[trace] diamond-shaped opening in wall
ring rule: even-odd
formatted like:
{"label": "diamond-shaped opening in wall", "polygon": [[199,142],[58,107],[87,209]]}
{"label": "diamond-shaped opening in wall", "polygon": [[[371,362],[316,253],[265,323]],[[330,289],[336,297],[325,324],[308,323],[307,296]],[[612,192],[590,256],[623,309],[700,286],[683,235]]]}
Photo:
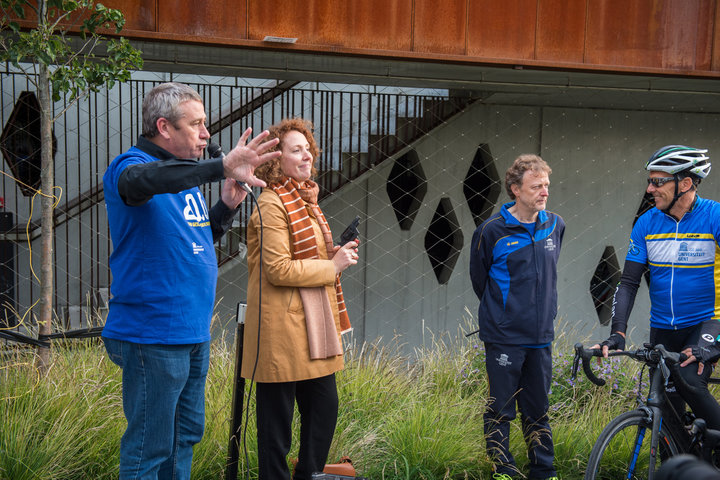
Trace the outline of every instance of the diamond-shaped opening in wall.
{"label": "diamond-shaped opening in wall", "polygon": [[417,154],[413,149],[395,160],[387,181],[386,190],[401,230],[410,230],[423,199],[427,192],[427,182]]}
{"label": "diamond-shaped opening in wall", "polygon": [[[644,194],[632,224],[634,226],[638,219],[646,212],[655,206],[654,200],[652,195],[646,191]],[[648,286],[650,282],[649,274],[649,270],[646,268],[644,275],[645,281]]]}
{"label": "diamond-shaped opening in wall", "polygon": [[[24,91],[20,95],[0,137],[0,151],[10,168],[23,195],[28,196],[34,195],[41,183],[41,141],[40,104],[34,92]],[[55,135],[52,136],[54,158],[57,148]]]}
{"label": "diamond-shaped opening in wall", "polygon": [[451,202],[449,198],[443,196],[440,200],[427,231],[424,241],[424,246],[437,279],[440,284],[446,284],[451,276],[460,252],[463,247],[463,235]]}
{"label": "diamond-shaped opening in wall", "polygon": [[615,250],[613,246],[606,246],[592,277],[589,290],[591,295],[600,324],[608,326],[612,315],[612,305],[614,293],[617,285],[620,279],[621,273]]}
{"label": "diamond-shaped opening in wall", "polygon": [[480,144],[478,148],[468,171],[463,182],[463,193],[473,217],[476,226],[478,226],[490,216],[501,191],[501,184],[496,167],[488,144]]}
{"label": "diamond-shaped opening in wall", "polygon": [[655,206],[654,201],[652,194],[651,194],[646,191],[644,194],[639,207],[633,221],[633,227],[638,219],[646,212]]}

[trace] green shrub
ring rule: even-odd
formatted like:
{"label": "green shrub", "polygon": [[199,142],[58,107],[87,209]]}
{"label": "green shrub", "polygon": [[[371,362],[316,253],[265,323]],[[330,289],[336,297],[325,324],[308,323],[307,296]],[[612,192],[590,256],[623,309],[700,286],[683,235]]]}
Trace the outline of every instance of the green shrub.
{"label": "green shrub", "polygon": [[[364,345],[346,355],[346,369],[337,375],[340,411],[329,463],[345,455],[350,456],[359,472],[371,479],[490,479],[491,465],[485,454],[482,414],[487,400],[483,345],[463,338],[455,341],[435,341],[430,348],[417,350],[411,358],[400,355],[398,348]],[[125,427],[121,399],[121,371],[107,358],[101,344],[96,341],[70,347],[59,343],[53,350],[52,366],[42,379],[33,368],[33,356],[19,351],[3,358],[0,368],[0,414],[4,421],[0,434],[0,479],[14,480],[47,479],[67,480],[116,478],[120,438]],[[576,381],[569,380],[573,349],[555,346],[550,418],[556,449],[556,467],[564,480],[581,478],[591,446],[604,426],[617,414],[635,405],[638,369],[633,361],[607,361],[597,372],[608,379],[609,388],[596,388],[580,374]],[[224,479],[229,432],[235,353],[227,341],[214,341],[206,392],[206,434],[194,452],[193,479]],[[247,407],[247,435],[241,449],[240,479],[246,467],[243,449],[247,449],[251,478],[256,478],[257,461],[253,399]],[[511,430],[511,448],[521,469],[527,468],[526,449],[517,420]],[[297,457],[299,422],[295,418],[292,457]]]}

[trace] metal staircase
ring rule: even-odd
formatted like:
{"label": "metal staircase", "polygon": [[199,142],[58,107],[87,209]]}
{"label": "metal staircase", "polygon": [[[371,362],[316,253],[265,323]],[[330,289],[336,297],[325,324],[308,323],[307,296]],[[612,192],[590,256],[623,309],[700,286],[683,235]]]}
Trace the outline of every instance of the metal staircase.
{"label": "metal staircase", "polygon": [[421,138],[429,134],[436,128],[440,126],[453,116],[461,112],[476,100],[470,98],[449,97],[423,99],[421,108],[415,116],[405,116],[398,114],[392,119],[386,119],[377,133],[371,133],[368,137],[368,149],[361,151],[341,152],[339,169],[319,169],[318,175],[322,198],[335,192],[373,167],[392,157]]}
{"label": "metal staircase", "polygon": [[[453,96],[446,91],[419,90],[414,95],[376,87],[331,86],[326,90],[307,88],[296,82],[279,82],[273,87],[245,87],[229,84],[204,84],[193,85],[203,96],[210,113],[222,110],[221,114],[209,117],[211,133],[229,147],[246,126],[251,126],[256,133],[283,118],[301,116],[315,123],[315,137],[324,150],[318,162],[318,178],[322,199],[336,192],[369,170],[406,149],[474,102],[474,98]],[[56,251],[61,251],[55,266],[56,295],[54,308],[65,329],[74,329],[92,326],[106,315],[109,296],[109,278],[108,255],[110,244],[104,213],[102,174],[114,155],[134,142],[141,124],[139,102],[153,83],[146,81],[132,81],[122,87],[122,92],[93,93],[87,103],[94,105],[116,105],[86,123],[87,131],[83,133],[66,126],[64,131],[57,131],[59,155],[65,156],[67,165],[72,161],[73,173],[65,166],[66,183],[73,174],[75,185],[63,184],[66,199],[55,209]],[[239,221],[217,248],[219,265],[243,259],[245,250],[244,225]],[[38,221],[22,223],[3,233],[2,238],[15,244],[17,252],[38,240],[41,229]],[[36,298],[37,284],[25,269],[27,261],[15,262],[15,292],[23,291],[27,298]],[[208,185],[204,190],[209,203],[214,203],[219,198],[219,185]],[[21,192],[10,184],[15,193],[12,205],[15,212],[25,209]],[[77,141],[77,159],[73,160],[66,144]],[[249,218],[252,206],[246,201],[240,219]],[[80,110],[64,114],[76,118],[81,118]],[[25,300],[17,304],[21,310],[31,305]],[[14,194],[6,187],[6,199]],[[105,144],[98,144],[99,139],[107,139]],[[58,239],[59,230],[66,232]],[[223,99],[225,103],[218,107],[218,102]]]}

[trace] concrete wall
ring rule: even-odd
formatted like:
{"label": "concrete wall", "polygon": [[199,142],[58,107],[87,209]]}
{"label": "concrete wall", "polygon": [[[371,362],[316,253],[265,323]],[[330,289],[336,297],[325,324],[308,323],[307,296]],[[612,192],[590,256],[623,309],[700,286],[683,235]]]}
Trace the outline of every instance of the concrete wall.
{"label": "concrete wall", "polygon": [[[413,145],[428,181],[427,193],[409,231],[400,230],[386,191],[386,184],[394,159],[387,160],[323,202],[323,208],[336,235],[358,213],[361,217],[361,264],[343,274],[343,286],[353,324],[355,341],[389,340],[400,334],[399,341],[410,348],[430,343],[432,335],[457,334],[459,328],[473,328],[478,303],[468,277],[469,247],[475,224],[463,193],[463,181],[480,143],[488,144],[500,177],[520,153],[540,153],[552,168],[549,209],[563,216],[567,225],[559,266],[557,337],[570,344],[578,340],[605,339],[609,328],[600,325],[589,291],[591,278],[606,246],[613,245],[622,268],[630,231],[646,187],[644,162],[656,149],[667,144],[687,144],[711,149],[710,154],[720,151],[720,143],[715,137],[720,119],[714,115],[571,108],[532,107],[476,104]],[[439,286],[424,247],[424,237],[439,201],[446,196],[450,200],[462,231],[464,245],[449,281]],[[221,324],[230,320],[237,299],[245,299],[246,269],[244,262],[222,269],[218,293]],[[646,284],[641,285],[631,319],[630,343],[639,344],[647,338],[649,303]],[[720,181],[712,174],[700,187],[701,196],[720,199]],[[494,212],[508,199],[503,189]]]}

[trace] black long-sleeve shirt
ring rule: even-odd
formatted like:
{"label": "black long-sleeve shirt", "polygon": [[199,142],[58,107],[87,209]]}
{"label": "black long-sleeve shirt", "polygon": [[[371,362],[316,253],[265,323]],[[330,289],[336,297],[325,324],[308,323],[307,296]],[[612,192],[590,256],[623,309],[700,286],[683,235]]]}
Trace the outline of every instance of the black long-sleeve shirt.
{"label": "black long-sleeve shirt", "polygon": [[611,331],[612,333],[617,332],[626,333],[628,319],[632,310],[637,292],[641,281],[642,276],[648,267],[644,264],[628,260],[626,260],[623,272],[616,290],[613,301]]}
{"label": "black long-sleeve shirt", "polygon": [[[154,162],[132,165],[125,168],[118,181],[118,193],[127,206],[139,206],[149,201],[154,195],[168,193],[176,193],[200,185],[224,179],[224,170],[221,158],[213,158],[201,161],[194,159],[179,159],[164,149],[153,143],[141,135],[135,147],[159,159]],[[213,240],[216,241],[228,231],[238,210],[230,208],[220,199],[209,211]]]}

